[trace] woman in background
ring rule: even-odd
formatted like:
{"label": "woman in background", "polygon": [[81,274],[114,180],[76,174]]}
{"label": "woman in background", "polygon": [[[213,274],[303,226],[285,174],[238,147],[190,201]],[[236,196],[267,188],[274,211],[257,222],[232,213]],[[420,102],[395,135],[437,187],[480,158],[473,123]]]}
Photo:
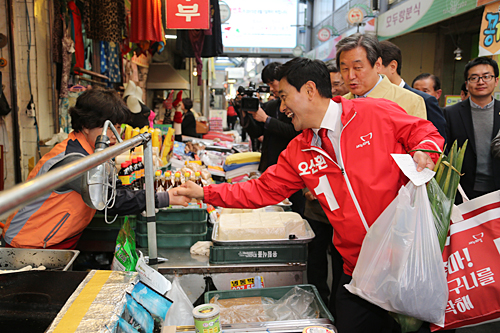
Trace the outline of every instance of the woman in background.
{"label": "woman in background", "polygon": [[196,130],[196,122],[194,114],[192,110],[193,104],[192,100],[189,98],[183,98],[181,104],[181,108],[183,112],[182,125],[182,135],[193,137],[198,137]]}

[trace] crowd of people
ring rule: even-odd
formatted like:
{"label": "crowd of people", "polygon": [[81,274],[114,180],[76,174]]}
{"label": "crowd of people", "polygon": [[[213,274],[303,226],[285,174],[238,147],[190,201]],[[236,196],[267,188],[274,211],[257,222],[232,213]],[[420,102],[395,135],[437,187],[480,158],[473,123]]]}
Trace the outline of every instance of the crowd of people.
{"label": "crowd of people", "polygon": [[[186,205],[193,197],[218,207],[255,208],[276,204],[288,197],[292,201],[292,208],[308,220],[317,237],[309,244],[307,280],[317,286],[321,296],[336,319],[338,332],[398,332],[398,325],[386,311],[348,292],[342,285],[349,283],[367,230],[395,197],[408,180],[390,157],[394,153],[410,153],[417,165],[417,171],[433,167],[440,154],[427,151],[439,151],[457,141],[459,146],[469,141],[463,162],[461,184],[469,199],[500,189],[500,154],[491,154],[491,142],[500,139],[500,103],[492,97],[498,83],[499,71],[497,63],[488,57],[472,59],[465,68],[461,102],[443,109],[439,107],[438,101],[442,93],[439,78],[429,73],[419,74],[409,86],[401,76],[402,58],[400,48],[389,42],[379,42],[374,35],[357,33],[343,39],[338,43],[335,63],[297,57],[283,64],[272,62],[263,69],[262,78],[275,98],[260,105],[257,111],[243,111],[240,104],[241,92],[229,105],[228,122],[233,129],[238,118],[245,134],[261,143],[260,178],[237,184],[220,184],[201,187],[190,181],[170,191],[156,194],[156,207],[163,207],[172,204]],[[81,180],[77,179],[10,215],[1,237],[9,247],[58,248],[73,248],[96,211],[85,205],[81,195]],[[29,179],[93,153],[96,136],[101,133],[105,119],[111,119],[116,126],[127,120],[128,107],[114,91],[93,89],[82,94],[70,111],[74,130],[65,141],[43,157],[29,175]],[[145,206],[144,190],[133,192],[119,187],[113,212],[123,215],[140,212]],[[188,135],[194,128],[191,99],[182,99],[182,133]],[[332,256],[332,286],[328,285],[328,255]],[[429,332],[429,325],[423,325],[419,332]],[[113,133],[109,132],[111,143],[115,141]]]}
{"label": "crowd of people", "polygon": [[[429,73],[423,73],[412,79],[411,86],[401,77],[402,57],[400,49],[389,41],[379,42],[375,35],[358,33],[345,38],[338,43],[335,63],[296,58],[284,64],[272,63],[265,67],[262,73],[263,82],[269,85],[276,99],[271,102],[263,103],[257,112],[245,112],[237,108],[241,95],[231,102],[234,120],[238,117],[252,140],[264,136],[262,177],[246,183],[232,185],[224,184],[200,188],[188,182],[174,194],[203,199],[208,203],[230,207],[259,207],[275,203],[286,197],[299,194],[305,198],[303,207],[297,210],[308,220],[317,237],[309,244],[307,276],[308,282],[316,285],[321,296],[337,320],[336,325],[340,332],[398,332],[398,326],[387,312],[347,292],[343,285],[349,283],[364,235],[369,227],[388,204],[395,198],[397,191],[406,179],[388,156],[392,152],[407,152],[416,148],[425,148],[439,151],[456,141],[461,146],[468,140],[462,171],[461,185],[469,199],[500,189],[500,160],[491,151],[492,141],[500,139],[500,103],[493,98],[493,92],[498,83],[498,64],[493,60],[484,56],[471,60],[465,68],[460,102],[442,109],[438,102],[442,94],[440,79]],[[412,153],[420,171],[424,167],[432,168],[438,154]],[[328,269],[328,255],[331,255],[333,281],[331,286],[327,285]],[[358,146],[356,141],[369,134],[370,146]],[[363,167],[363,162],[376,167],[368,172]],[[418,332],[429,332],[429,325],[423,325]],[[456,204],[461,203],[461,196],[457,195]]]}

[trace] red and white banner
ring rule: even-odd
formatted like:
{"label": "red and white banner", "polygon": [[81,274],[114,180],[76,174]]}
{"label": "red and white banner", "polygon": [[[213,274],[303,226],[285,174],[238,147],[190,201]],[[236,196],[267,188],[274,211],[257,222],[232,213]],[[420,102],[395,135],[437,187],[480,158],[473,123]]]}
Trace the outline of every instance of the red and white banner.
{"label": "red and white banner", "polygon": [[165,6],[166,14],[166,29],[210,29],[210,0],[165,0],[166,2]]}
{"label": "red and white banner", "polygon": [[[500,320],[500,191],[497,191],[466,202],[458,207],[463,217],[462,221],[454,223],[450,226],[450,235],[443,253],[447,275],[449,294],[448,302],[445,312],[445,329],[451,329],[460,327],[477,325],[483,323]],[[441,329],[435,325],[431,325],[432,332]]]}

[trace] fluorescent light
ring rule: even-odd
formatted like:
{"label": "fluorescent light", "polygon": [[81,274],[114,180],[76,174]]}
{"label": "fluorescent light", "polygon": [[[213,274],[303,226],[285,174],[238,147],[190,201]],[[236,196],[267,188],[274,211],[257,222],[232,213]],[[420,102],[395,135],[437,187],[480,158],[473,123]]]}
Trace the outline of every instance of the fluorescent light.
{"label": "fluorescent light", "polygon": [[165,38],[166,39],[177,39],[177,35],[167,35],[166,33]]}

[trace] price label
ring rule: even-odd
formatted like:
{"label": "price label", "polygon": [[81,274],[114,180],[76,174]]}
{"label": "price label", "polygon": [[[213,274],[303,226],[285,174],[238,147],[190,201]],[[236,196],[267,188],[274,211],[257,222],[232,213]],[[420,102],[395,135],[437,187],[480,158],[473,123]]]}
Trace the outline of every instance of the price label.
{"label": "price label", "polygon": [[264,281],[262,276],[255,276],[257,277],[253,277],[230,281],[230,285],[231,285],[230,289],[233,290],[237,290],[250,289],[258,287],[259,288],[263,288],[264,286]]}

